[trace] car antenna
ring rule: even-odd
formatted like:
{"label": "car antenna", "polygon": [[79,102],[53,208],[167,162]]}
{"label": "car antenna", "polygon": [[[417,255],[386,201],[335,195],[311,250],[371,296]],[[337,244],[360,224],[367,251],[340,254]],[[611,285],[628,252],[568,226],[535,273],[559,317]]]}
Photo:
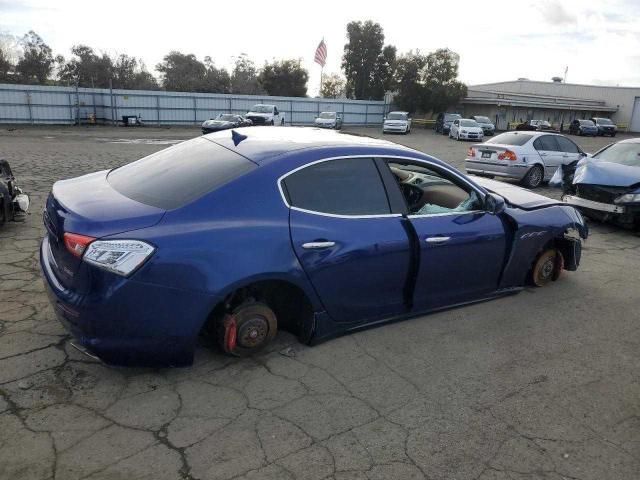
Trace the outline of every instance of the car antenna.
{"label": "car antenna", "polygon": [[232,139],[234,143],[235,146],[238,146],[238,144],[247,138],[248,138],[247,135],[240,134],[235,130],[231,130],[232,135]]}

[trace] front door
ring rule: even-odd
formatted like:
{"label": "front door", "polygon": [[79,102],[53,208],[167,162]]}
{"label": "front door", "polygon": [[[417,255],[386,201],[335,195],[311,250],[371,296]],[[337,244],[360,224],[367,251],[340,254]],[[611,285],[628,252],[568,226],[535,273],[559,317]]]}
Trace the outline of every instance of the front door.
{"label": "front door", "polygon": [[330,316],[337,322],[353,322],[374,321],[399,315],[406,311],[405,286],[411,258],[406,220],[399,214],[393,214],[376,164],[372,158],[345,158],[315,163],[293,172],[282,180],[282,187],[290,207],[290,223],[291,239],[296,255]]}
{"label": "front door", "polygon": [[505,230],[500,218],[483,210],[482,203],[482,193],[466,182],[463,177],[439,166],[392,160],[387,163],[405,199],[409,215],[419,246],[418,272],[413,297],[414,311],[423,311],[470,301],[490,294],[496,290],[504,264],[506,249]]}

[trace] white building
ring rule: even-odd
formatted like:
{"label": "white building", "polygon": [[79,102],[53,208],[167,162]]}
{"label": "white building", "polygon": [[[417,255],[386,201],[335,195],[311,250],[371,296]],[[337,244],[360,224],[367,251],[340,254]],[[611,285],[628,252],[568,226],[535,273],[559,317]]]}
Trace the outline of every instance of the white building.
{"label": "white building", "polygon": [[467,117],[473,115],[485,115],[495,121],[498,129],[506,129],[509,123],[523,121],[529,119],[542,119],[558,125],[562,123],[566,126],[575,118],[607,117],[632,132],[640,132],[640,87],[614,87],[563,83],[556,81],[546,82],[521,79],[519,80],[469,86],[467,97],[462,100],[460,108],[463,115]]}

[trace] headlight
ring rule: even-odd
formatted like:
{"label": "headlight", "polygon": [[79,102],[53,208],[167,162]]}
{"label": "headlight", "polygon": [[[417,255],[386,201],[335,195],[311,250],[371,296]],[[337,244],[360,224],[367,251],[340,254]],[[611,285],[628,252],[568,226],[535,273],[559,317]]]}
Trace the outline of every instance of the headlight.
{"label": "headlight", "polygon": [[640,193],[632,193],[628,194],[625,194],[618,197],[614,200],[614,203],[618,204],[623,203],[635,203],[640,202]]}
{"label": "headlight", "polygon": [[465,130],[461,130],[461,133],[467,133],[467,131]]}
{"label": "headlight", "polygon": [[83,256],[83,260],[96,266],[120,275],[128,276],[144,263],[145,260],[154,252],[155,248],[147,243],[136,240],[98,240],[89,244]]}

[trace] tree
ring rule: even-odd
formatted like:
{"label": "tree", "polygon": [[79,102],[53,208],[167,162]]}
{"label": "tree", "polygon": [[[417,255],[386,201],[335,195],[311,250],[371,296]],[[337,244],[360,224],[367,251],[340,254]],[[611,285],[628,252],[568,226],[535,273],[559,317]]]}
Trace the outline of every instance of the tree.
{"label": "tree", "polygon": [[459,58],[458,54],[448,49],[439,49],[427,55],[426,62],[426,71],[424,77],[424,82],[427,92],[423,104],[423,111],[443,111],[456,104],[467,95],[467,89],[466,85],[457,80],[458,72]]}
{"label": "tree", "polygon": [[201,91],[205,83],[206,68],[204,64],[197,59],[194,54],[186,54],[176,51],[172,51],[163,58],[163,62],[157,64],[156,69],[161,73],[163,86],[166,90],[192,92],[196,92]]}
{"label": "tree", "polygon": [[381,99],[393,76],[393,71],[395,64],[395,47],[390,46],[384,47],[384,35],[382,27],[377,23],[370,21],[363,22],[355,21],[347,24],[347,32],[348,42],[344,47],[342,66],[346,79],[346,94],[348,98],[365,99]]}
{"label": "tree", "polygon": [[158,89],[158,84],[155,78],[147,71],[143,62],[135,58],[121,53],[113,62],[113,88],[128,89],[153,90]]}
{"label": "tree", "polygon": [[35,84],[46,84],[55,62],[51,48],[42,40],[42,38],[33,31],[29,31],[22,39],[23,53],[15,68],[16,73],[20,81],[24,83]]}
{"label": "tree", "polygon": [[397,93],[394,99],[394,103],[399,109],[413,113],[424,105],[426,90],[424,82],[425,71],[427,63],[427,57],[418,51],[410,51],[406,54],[401,56],[397,59],[394,83]]}
{"label": "tree", "polygon": [[0,82],[5,83],[12,83],[16,81],[14,73],[15,65],[19,56],[19,44],[16,38],[12,35],[4,34],[0,34]]}
{"label": "tree", "polygon": [[78,85],[82,87],[109,88],[113,74],[113,63],[111,58],[105,53],[101,55],[96,54],[91,47],[84,45],[76,45],[72,47],[72,54],[76,57],[67,62],[63,62],[58,75],[61,81],[70,85]]}
{"label": "tree", "polygon": [[340,98],[344,96],[345,92],[345,81],[340,75],[336,74],[332,74],[323,77],[322,86],[320,92],[320,96],[324,98]]}
{"label": "tree", "polygon": [[230,93],[231,89],[231,78],[227,70],[223,68],[216,68],[210,56],[206,56],[204,61],[205,67],[204,91],[215,93]]}
{"label": "tree", "polygon": [[238,57],[236,59],[235,64],[231,74],[231,93],[255,95],[265,93],[258,80],[257,70],[253,61],[252,62],[244,52]]}
{"label": "tree", "polygon": [[262,87],[269,95],[280,96],[305,97],[307,92],[308,71],[301,66],[300,60],[283,60],[265,64],[258,77],[259,83]]}

